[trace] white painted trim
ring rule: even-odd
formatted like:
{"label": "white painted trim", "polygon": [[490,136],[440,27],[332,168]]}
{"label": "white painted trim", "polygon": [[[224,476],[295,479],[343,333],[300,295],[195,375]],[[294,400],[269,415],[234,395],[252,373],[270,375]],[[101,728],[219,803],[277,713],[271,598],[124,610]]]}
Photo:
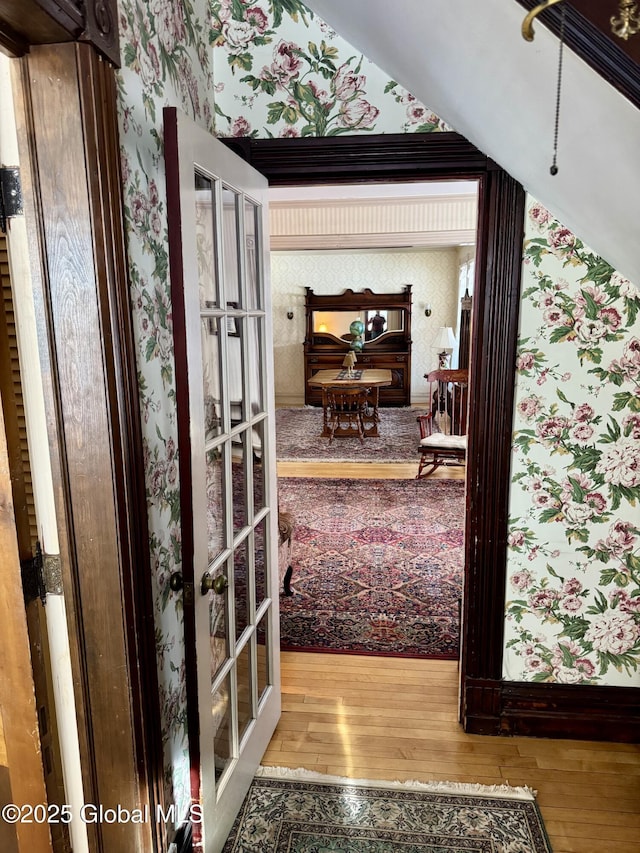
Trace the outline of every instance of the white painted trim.
{"label": "white painted trim", "polygon": [[271,235],[271,251],[294,251],[344,249],[364,249],[385,250],[390,248],[411,249],[427,248],[431,249],[456,247],[475,244],[476,234],[475,228],[463,231],[434,231],[393,233],[389,232],[362,234],[358,233],[282,235]]}

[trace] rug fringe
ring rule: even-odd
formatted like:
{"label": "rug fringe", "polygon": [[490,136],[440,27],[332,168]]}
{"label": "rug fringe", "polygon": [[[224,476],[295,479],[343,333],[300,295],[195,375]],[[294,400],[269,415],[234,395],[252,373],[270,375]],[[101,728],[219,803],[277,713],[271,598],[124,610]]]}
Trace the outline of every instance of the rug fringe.
{"label": "rug fringe", "polygon": [[443,781],[423,782],[415,780],[404,781],[394,780],[367,780],[328,775],[302,768],[292,769],[293,768],[260,766],[255,775],[260,778],[291,779],[329,784],[338,784],[347,786],[414,790],[442,794],[499,797],[520,800],[534,800],[538,792],[527,786],[515,787],[509,785],[508,781],[500,785],[489,785]]}

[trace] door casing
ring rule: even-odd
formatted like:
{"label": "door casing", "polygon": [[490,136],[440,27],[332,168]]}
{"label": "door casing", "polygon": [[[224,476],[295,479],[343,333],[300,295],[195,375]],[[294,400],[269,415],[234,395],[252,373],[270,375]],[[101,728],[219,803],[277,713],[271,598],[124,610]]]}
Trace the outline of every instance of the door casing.
{"label": "door casing", "polygon": [[526,198],[524,189],[498,165],[455,132],[425,134],[354,135],[327,138],[279,139],[227,139],[223,140],[269,179],[270,186],[475,179],[479,182],[478,232],[474,294],[474,315],[467,485],[465,574],[462,631],[460,717],[466,731],[481,734],[514,734],[616,741],[640,740],[637,689],[502,681],[512,424]]}

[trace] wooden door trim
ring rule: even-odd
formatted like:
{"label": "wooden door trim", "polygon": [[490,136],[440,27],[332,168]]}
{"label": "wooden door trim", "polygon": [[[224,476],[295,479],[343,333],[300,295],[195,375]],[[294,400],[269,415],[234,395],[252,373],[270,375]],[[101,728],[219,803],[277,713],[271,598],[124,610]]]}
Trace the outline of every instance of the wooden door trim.
{"label": "wooden door trim", "polygon": [[[33,47],[22,63],[19,130],[27,220],[34,249],[35,295],[39,319],[49,338],[42,355],[48,399],[58,519],[62,526],[61,545],[86,800],[111,807],[139,808],[163,803],[163,764],[141,423],[125,249],[114,70],[88,45],[72,44]],[[151,819],[143,824],[91,824],[92,849],[162,850],[166,845],[166,826]],[[57,116],[65,112],[64,132]]]}
{"label": "wooden door trim", "polygon": [[[521,186],[464,138],[454,133],[367,135],[295,139],[226,139],[222,140],[266,176],[272,186],[466,179],[478,179],[480,187],[470,403],[471,428],[467,470],[466,562],[461,660],[461,721],[466,731],[488,734],[528,733],[552,737],[581,737],[580,731],[603,740],[633,740],[638,728],[636,690],[623,695],[620,688],[597,688],[598,702],[592,686],[577,686],[568,692],[562,685],[518,684],[502,680],[512,420],[524,229],[525,193]],[[582,707],[589,707],[592,723],[587,723]]]}
{"label": "wooden door trim", "polygon": [[117,0],[4,0],[0,14],[0,43],[13,57],[26,55],[32,45],[61,43],[79,41],[90,43],[117,68],[120,62]]}

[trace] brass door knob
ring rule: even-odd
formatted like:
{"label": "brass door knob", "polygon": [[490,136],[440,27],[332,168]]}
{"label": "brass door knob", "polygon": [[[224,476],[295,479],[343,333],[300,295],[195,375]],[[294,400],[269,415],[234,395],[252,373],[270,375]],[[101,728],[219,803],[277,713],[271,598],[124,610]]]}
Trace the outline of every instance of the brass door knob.
{"label": "brass door knob", "polygon": [[172,573],[169,579],[169,586],[172,591],[177,592],[182,590],[184,585],[183,576],[180,570]]}
{"label": "brass door knob", "polygon": [[221,574],[213,578],[212,578],[209,572],[205,572],[202,577],[201,584],[201,594],[205,595],[211,590],[218,595],[222,595],[228,587],[228,582],[227,577]]}

